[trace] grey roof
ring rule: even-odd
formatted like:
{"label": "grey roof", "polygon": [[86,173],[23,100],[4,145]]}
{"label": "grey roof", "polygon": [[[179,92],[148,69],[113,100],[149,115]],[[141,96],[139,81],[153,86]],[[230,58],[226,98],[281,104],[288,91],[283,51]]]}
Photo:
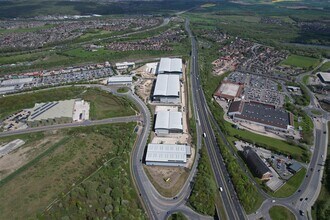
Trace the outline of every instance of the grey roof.
{"label": "grey roof", "polygon": [[241,112],[241,114],[235,114],[235,118],[238,118],[247,120],[252,121],[266,125],[268,125],[279,128],[286,129],[289,124],[290,126],[290,115],[287,111],[282,108],[274,108],[276,107],[271,105],[250,101],[252,102],[244,102],[243,104],[243,108]]}
{"label": "grey roof", "polygon": [[3,86],[17,85],[21,85],[27,83],[29,83],[33,81],[33,77],[27,77],[29,78],[25,78],[11,79],[5,80],[0,84]]}
{"label": "grey roof", "polygon": [[108,83],[112,83],[127,82],[132,82],[132,76],[112,76],[114,77],[109,77],[108,82]]}
{"label": "grey roof", "polygon": [[182,59],[180,58],[161,58],[159,64],[158,69],[158,73],[182,73]]}
{"label": "grey roof", "polygon": [[155,124],[155,129],[176,129],[181,130],[183,129],[182,124],[182,114],[181,112],[167,111],[159,111],[157,114]]}
{"label": "grey roof", "polygon": [[161,144],[148,144],[147,152],[146,157],[146,161],[163,162],[186,162],[187,160],[187,145],[181,145]]}
{"label": "grey roof", "polygon": [[248,165],[253,172],[259,177],[263,177],[261,176],[271,171],[268,167],[257,154],[253,149],[249,147],[245,147],[243,153]]}
{"label": "grey roof", "polygon": [[301,164],[297,162],[293,162],[289,167],[289,169],[294,171],[297,172],[302,168],[302,165]]}
{"label": "grey roof", "polygon": [[7,86],[5,87],[0,87],[0,94],[5,93],[11,92],[15,91],[15,86]]}
{"label": "grey roof", "polygon": [[180,92],[180,84],[179,77],[178,75],[174,75],[162,74],[157,76],[156,84],[155,87],[153,96],[174,96],[178,97]]}

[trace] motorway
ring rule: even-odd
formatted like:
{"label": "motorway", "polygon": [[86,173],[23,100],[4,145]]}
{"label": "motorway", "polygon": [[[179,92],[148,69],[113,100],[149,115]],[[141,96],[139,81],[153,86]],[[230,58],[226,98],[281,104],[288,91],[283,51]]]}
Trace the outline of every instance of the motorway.
{"label": "motorway", "polygon": [[189,27],[189,22],[187,19],[186,24],[186,29],[191,39],[192,49],[191,53],[192,57],[191,71],[192,83],[193,98],[195,99],[195,107],[197,108],[198,116],[197,118],[198,124],[206,135],[204,139],[207,150],[211,163],[212,168],[218,188],[221,187],[224,189],[223,192],[219,192],[222,199],[225,211],[228,219],[245,219],[246,217],[245,213],[237,198],[234,187],[231,181],[222,157],[212,127],[212,123],[209,118],[209,113],[206,100],[201,86],[199,73],[198,60],[198,55],[197,46],[196,40],[191,31]]}

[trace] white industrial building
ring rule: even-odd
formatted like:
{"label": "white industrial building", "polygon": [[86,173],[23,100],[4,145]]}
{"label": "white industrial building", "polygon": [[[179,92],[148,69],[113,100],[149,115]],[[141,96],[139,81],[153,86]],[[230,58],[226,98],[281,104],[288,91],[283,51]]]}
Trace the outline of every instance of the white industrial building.
{"label": "white industrial building", "polygon": [[161,58],[159,63],[157,73],[160,74],[176,74],[180,76],[181,79],[183,71],[182,64],[182,59],[180,58]]}
{"label": "white industrial building", "polygon": [[183,127],[182,114],[181,112],[169,111],[159,111],[156,116],[155,125],[155,132],[157,136],[168,135],[166,134],[175,133],[182,133],[183,131]]}
{"label": "white industrial building", "polygon": [[190,146],[186,145],[161,144],[148,144],[147,152],[146,157],[146,165],[170,166],[185,166],[187,159],[191,155],[191,151]]}
{"label": "white industrial building", "polygon": [[109,77],[108,82],[109,85],[131,85],[132,83],[132,76],[112,76],[114,77]]}
{"label": "white industrial building", "polygon": [[124,62],[122,63],[117,63],[115,64],[116,68],[116,69],[121,70],[127,69],[130,68],[135,68],[135,63],[133,62]]}
{"label": "white industrial building", "polygon": [[153,101],[157,102],[166,103],[171,103],[178,104],[180,101],[180,80],[178,75],[161,74],[157,76],[156,83],[153,94]]}
{"label": "white industrial building", "polygon": [[323,83],[330,83],[330,72],[318,72],[317,75]]}
{"label": "white industrial building", "polygon": [[4,87],[0,87],[0,94],[3,94],[15,92],[15,86],[8,86]]}
{"label": "white industrial building", "polygon": [[29,77],[27,78],[23,78],[11,79],[5,80],[1,82],[1,86],[11,86],[22,85],[31,83],[33,81],[33,77]]}

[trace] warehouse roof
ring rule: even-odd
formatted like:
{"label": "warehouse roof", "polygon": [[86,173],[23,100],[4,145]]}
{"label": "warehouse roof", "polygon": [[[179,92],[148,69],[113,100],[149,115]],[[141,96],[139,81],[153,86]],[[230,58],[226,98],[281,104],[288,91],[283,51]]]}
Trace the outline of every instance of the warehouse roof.
{"label": "warehouse roof", "polygon": [[27,83],[29,83],[33,81],[33,77],[27,77],[29,78],[25,78],[11,79],[5,80],[0,84],[3,86],[17,85],[21,85]]}
{"label": "warehouse roof", "polygon": [[72,100],[57,101],[45,103],[39,103],[35,104],[34,108],[30,109],[31,113],[29,117],[28,116],[28,121],[35,121],[51,119],[58,118],[72,118],[73,116],[74,105],[76,100],[74,99],[70,99]]}
{"label": "warehouse roof", "polygon": [[234,98],[239,96],[244,86],[236,83],[227,82],[223,82],[218,88],[214,95],[223,98],[230,99],[234,99]]}
{"label": "warehouse roof", "polygon": [[154,94],[152,95],[157,96],[179,96],[180,89],[180,85],[179,76],[177,75],[172,75],[162,74],[157,76],[156,85],[155,84]]}
{"label": "warehouse roof", "polygon": [[182,114],[181,112],[167,111],[160,111],[157,113],[155,125],[155,129],[176,129],[181,130],[183,129],[182,124]]}
{"label": "warehouse roof", "polygon": [[293,125],[293,121],[291,117],[291,114],[285,110],[281,108],[275,108],[275,106],[251,101],[252,102],[244,102],[242,110],[240,114],[235,114],[235,118],[238,118],[246,120],[252,121],[263,124],[268,125],[279,128],[286,129],[288,125]]}
{"label": "warehouse roof", "polygon": [[161,58],[159,63],[158,72],[159,73],[182,73],[182,59],[180,58]]}
{"label": "warehouse roof", "polygon": [[163,162],[186,162],[187,160],[187,151],[188,153],[190,149],[190,146],[186,145],[180,145],[160,144],[148,144],[147,152],[146,157],[146,161]]}
{"label": "warehouse roof", "polygon": [[321,79],[323,82],[330,83],[330,72],[318,72],[317,74]]}
{"label": "warehouse roof", "polygon": [[108,82],[108,83],[112,83],[127,82],[132,82],[132,76],[112,76],[114,77],[109,77]]}

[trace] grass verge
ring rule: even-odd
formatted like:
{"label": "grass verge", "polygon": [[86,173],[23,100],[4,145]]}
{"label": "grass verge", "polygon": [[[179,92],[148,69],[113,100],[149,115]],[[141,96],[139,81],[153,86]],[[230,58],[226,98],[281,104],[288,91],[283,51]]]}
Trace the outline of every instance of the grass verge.
{"label": "grass verge", "polygon": [[283,198],[287,197],[291,195],[295,192],[297,191],[306,175],[306,168],[303,168],[299,171],[293,176],[278,190],[274,193],[271,194],[275,197]]}
{"label": "grass verge", "polygon": [[293,213],[286,208],[282,206],[274,206],[270,208],[269,213],[270,216],[272,220],[295,220],[295,217]]}

